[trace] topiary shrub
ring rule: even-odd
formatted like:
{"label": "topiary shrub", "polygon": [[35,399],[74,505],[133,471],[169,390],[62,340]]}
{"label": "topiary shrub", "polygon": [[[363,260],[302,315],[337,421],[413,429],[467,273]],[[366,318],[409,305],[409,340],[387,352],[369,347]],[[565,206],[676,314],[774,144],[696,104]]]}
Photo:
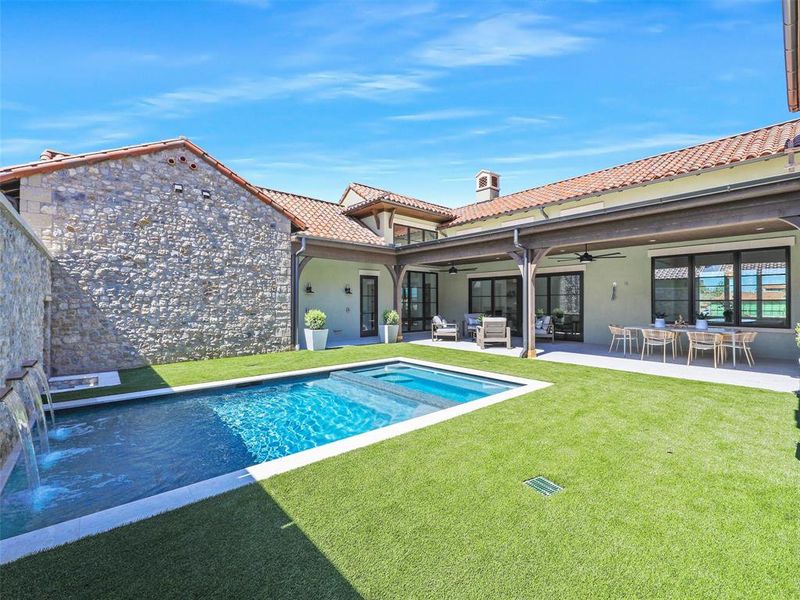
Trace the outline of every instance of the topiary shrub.
{"label": "topiary shrub", "polygon": [[304,321],[306,328],[313,330],[320,330],[325,329],[327,317],[325,313],[317,309],[312,309],[305,313]]}
{"label": "topiary shrub", "polygon": [[397,311],[389,309],[383,311],[382,317],[384,325],[399,325],[400,321],[400,317]]}

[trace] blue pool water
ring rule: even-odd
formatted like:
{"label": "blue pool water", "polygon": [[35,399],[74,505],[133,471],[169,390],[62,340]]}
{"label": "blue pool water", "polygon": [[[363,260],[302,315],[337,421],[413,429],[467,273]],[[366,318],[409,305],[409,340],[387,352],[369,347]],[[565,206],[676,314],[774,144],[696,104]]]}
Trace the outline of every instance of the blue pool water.
{"label": "blue pool water", "polygon": [[[57,425],[50,430],[50,453],[39,457],[41,487],[28,491],[24,466],[17,464],[0,497],[0,535],[2,539],[149,496],[425,414],[459,402],[465,402],[511,389],[517,385],[398,363],[354,370],[347,380],[337,378],[337,373],[185,394],[57,412]],[[369,378],[388,384],[381,389],[358,383],[359,378]]]}

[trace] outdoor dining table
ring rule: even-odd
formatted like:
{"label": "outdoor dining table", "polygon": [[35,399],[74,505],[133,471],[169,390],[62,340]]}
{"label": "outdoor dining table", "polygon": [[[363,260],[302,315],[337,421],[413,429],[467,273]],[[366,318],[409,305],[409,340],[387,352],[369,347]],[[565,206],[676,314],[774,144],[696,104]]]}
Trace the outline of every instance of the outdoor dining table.
{"label": "outdoor dining table", "polygon": [[[733,366],[736,367],[736,352],[737,336],[745,332],[739,329],[720,327],[709,327],[704,329],[700,329],[695,326],[690,325],[684,326],[675,326],[668,325],[662,328],[658,328],[653,325],[647,326],[624,326],[624,329],[633,332],[638,332],[647,329],[663,329],[676,332],[704,332],[726,334],[731,335],[733,342]],[[623,355],[627,355],[627,335],[623,340]]]}

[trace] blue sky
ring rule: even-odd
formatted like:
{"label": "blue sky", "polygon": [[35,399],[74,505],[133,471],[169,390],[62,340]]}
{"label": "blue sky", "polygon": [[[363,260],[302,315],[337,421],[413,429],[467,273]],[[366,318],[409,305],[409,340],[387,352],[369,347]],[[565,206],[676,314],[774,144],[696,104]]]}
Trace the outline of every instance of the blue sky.
{"label": "blue sky", "polygon": [[671,149],[789,119],[785,100],[780,2],[738,0],[697,2],[437,2],[433,1],[316,3],[249,0],[209,2],[3,2],[1,12],[0,164],[35,160],[44,147],[79,152],[185,135],[254,183],[336,201],[348,182],[359,181],[452,206],[473,200],[473,175],[484,167],[501,173],[504,194]]}

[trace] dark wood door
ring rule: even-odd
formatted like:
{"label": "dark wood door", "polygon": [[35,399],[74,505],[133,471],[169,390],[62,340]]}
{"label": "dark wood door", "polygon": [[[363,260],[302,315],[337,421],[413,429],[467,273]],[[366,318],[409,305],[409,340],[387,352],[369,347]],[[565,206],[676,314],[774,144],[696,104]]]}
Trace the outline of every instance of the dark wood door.
{"label": "dark wood door", "polygon": [[361,337],[378,336],[378,276],[360,276],[360,325]]}

